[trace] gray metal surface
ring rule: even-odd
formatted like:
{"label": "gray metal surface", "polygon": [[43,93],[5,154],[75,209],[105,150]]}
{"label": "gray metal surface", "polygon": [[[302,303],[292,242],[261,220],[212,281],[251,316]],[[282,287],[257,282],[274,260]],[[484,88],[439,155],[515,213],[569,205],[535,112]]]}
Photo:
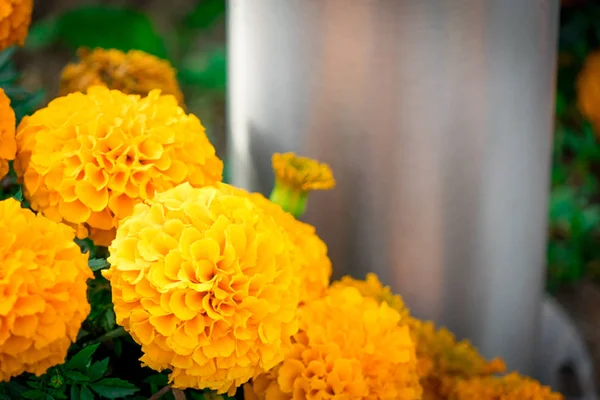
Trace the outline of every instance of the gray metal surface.
{"label": "gray metal surface", "polygon": [[526,373],[533,372],[535,343],[538,335],[545,257],[546,220],[555,82],[558,0],[228,0],[229,69],[228,152],[233,184],[268,194],[272,184],[270,157],[274,151],[293,151],[331,163],[339,185],[330,192],[312,194],[306,217],[328,244],[336,275],[349,273],[359,277],[372,270],[403,296],[416,315],[447,325],[461,337],[470,337],[486,355],[502,355],[511,367]]}

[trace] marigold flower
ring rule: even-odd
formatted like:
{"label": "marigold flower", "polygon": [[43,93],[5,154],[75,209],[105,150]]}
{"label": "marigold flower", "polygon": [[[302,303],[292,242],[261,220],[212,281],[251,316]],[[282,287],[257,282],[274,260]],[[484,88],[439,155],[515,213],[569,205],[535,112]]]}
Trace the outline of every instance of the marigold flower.
{"label": "marigold flower", "polygon": [[90,307],[87,301],[87,279],[93,277],[86,261],[88,256],[83,254],[75,243],[73,230],[65,225],[56,223],[21,207],[19,202],[12,198],[0,202],[0,381],[6,381],[25,372],[41,375],[50,367],[64,362],[70,344],[75,340],[81,325],[90,311]]}
{"label": "marigold flower", "polygon": [[142,362],[156,370],[171,369],[170,378],[176,388],[206,388],[231,394],[242,384],[277,365],[291,348],[291,336],[297,332],[298,324],[295,318],[298,304],[298,290],[297,265],[293,258],[293,245],[281,227],[245,196],[237,196],[224,189],[225,185],[218,187],[193,188],[186,183],[159,194],[152,200],[136,205],[132,216],[123,220],[111,245],[109,261],[112,266],[105,274],[111,283],[117,322],[124,327],[141,346],[143,353]]}
{"label": "marigold flower", "polygon": [[476,349],[467,340],[457,341],[454,335],[445,328],[438,329],[432,322],[424,321],[411,317],[401,297],[392,293],[389,286],[383,286],[375,274],[370,273],[365,280],[357,280],[347,276],[332,284],[332,288],[352,287],[357,288],[363,295],[385,303],[398,311],[402,315],[401,323],[410,327],[411,336],[416,345],[419,373],[424,391],[423,400],[439,400],[446,399],[456,382],[461,379],[480,376],[485,376],[504,371],[506,367],[500,358],[488,361],[480,355]]}
{"label": "marigold flower", "polygon": [[275,186],[269,200],[280,205],[284,210],[290,213],[295,217],[300,217],[305,211],[308,193],[313,190],[326,190],[335,187],[335,180],[332,172],[330,168],[327,164],[321,164],[315,160],[309,158],[296,156],[294,153],[275,153],[272,158],[272,163],[275,176]]}
{"label": "marigold flower", "polygon": [[8,160],[12,160],[15,158],[16,150],[15,129],[16,123],[15,114],[10,105],[10,99],[6,95],[3,89],[0,88],[0,179],[4,177],[8,172],[9,170]]}
{"label": "marigold flower", "polygon": [[459,381],[453,392],[448,398],[451,400],[564,400],[564,397],[560,394],[552,392],[550,388],[542,385],[538,382],[532,379],[521,376],[516,373],[512,373],[503,377],[482,377]]}
{"label": "marigold flower", "polygon": [[198,118],[183,111],[171,95],[161,96],[159,91],[153,91],[145,98],[135,95],[129,95],[102,87],[89,88],[88,94],[74,93],[54,100],[45,108],[24,119],[17,129],[17,155],[14,168],[24,185],[24,193],[33,208],[55,221],[63,221],[76,227],[81,238],[88,234],[97,245],[107,246],[114,236],[114,231],[119,220],[131,214],[135,205],[159,192],[169,189],[183,182],[188,182],[195,187],[210,185],[222,179],[223,162],[216,157],[214,148],[210,143]]}
{"label": "marigold flower", "polygon": [[247,399],[334,399],[421,399],[421,388],[418,381],[415,350],[408,328],[400,324],[401,315],[386,304],[361,295],[355,287],[331,288],[325,297],[306,304],[299,309],[300,330],[294,337],[294,346],[281,365],[268,373],[258,377],[243,388]]}
{"label": "marigold flower", "polygon": [[424,400],[446,399],[457,383],[467,378],[488,376],[505,371],[506,367],[503,361],[497,358],[489,361],[484,358],[468,340],[458,341],[452,333],[444,328],[437,328],[431,321],[421,321],[411,317],[407,321],[412,336],[415,341],[417,350],[417,356],[421,364],[429,367],[422,370],[421,381],[424,391]]}
{"label": "marigold flower", "polygon": [[99,48],[92,50],[82,48],[78,50],[79,62],[69,64],[63,69],[60,82],[59,94],[64,95],[75,92],[86,92],[90,87],[98,85],[121,91],[127,94],[136,94],[145,96],[155,89],[160,89],[164,95],[173,95],[181,106],[185,103],[176,76],[176,72],[169,62],[139,50],[131,50],[126,53],[115,49],[103,49]]}
{"label": "marigold flower", "polygon": [[359,290],[359,291],[363,296],[372,298],[380,302],[386,302],[391,307],[401,314],[402,321],[409,316],[409,311],[404,302],[401,296],[393,294],[389,286],[383,286],[376,275],[373,273],[368,273],[365,280],[359,280],[355,279],[350,276],[344,276],[338,281],[333,283],[331,287],[353,287]]}
{"label": "marigold flower", "polygon": [[317,235],[314,227],[298,220],[284,210],[278,205],[272,202],[259,193],[249,193],[242,189],[223,184],[219,184],[220,189],[239,196],[245,196],[252,200],[264,213],[272,217],[286,232],[294,245],[295,254],[294,259],[299,263],[300,295],[300,302],[302,303],[322,297],[329,285],[332,272],[332,265],[327,253],[327,246]]}
{"label": "marigold flower", "polygon": [[577,79],[576,85],[577,89],[578,105],[581,112],[594,126],[598,135],[600,135],[600,51],[588,54],[583,67]]}
{"label": "marigold flower", "polygon": [[0,51],[1,51],[13,45],[23,45],[27,36],[32,14],[33,4],[33,0],[4,0],[0,2]]}

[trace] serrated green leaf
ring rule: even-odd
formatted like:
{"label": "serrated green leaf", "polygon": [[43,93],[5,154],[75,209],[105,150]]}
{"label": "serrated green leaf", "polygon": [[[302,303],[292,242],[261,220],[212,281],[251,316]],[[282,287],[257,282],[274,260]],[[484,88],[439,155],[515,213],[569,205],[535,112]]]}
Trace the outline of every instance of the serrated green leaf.
{"label": "serrated green leaf", "polygon": [[109,361],[109,357],[104,359],[91,365],[88,369],[87,374],[89,378],[91,381],[95,381],[103,377],[107,370]]}
{"label": "serrated green leaf", "polygon": [[56,389],[51,389],[51,388],[47,390],[47,393],[51,395],[56,399],[66,399],[68,398],[65,394],[60,391]]}
{"label": "serrated green leaf", "polygon": [[96,271],[108,268],[110,265],[107,260],[103,259],[90,259],[88,263],[89,266],[92,271]]}
{"label": "serrated green leaf", "polygon": [[113,7],[106,5],[83,5],[77,8],[71,9],[58,17],[56,21],[56,39],[71,49],[76,49],[80,47],[98,48],[112,48],[124,51],[138,49],[162,58],[166,58],[166,48],[163,40],[146,14],[132,9]]}
{"label": "serrated green leaf", "polygon": [[139,390],[136,386],[126,381],[116,378],[107,378],[99,381],[95,383],[90,384],[89,387],[95,392],[100,395],[110,399],[114,399],[131,395],[135,393]]}
{"label": "serrated green leaf", "polygon": [[90,378],[82,373],[75,370],[68,370],[64,371],[64,376],[68,379],[74,383],[80,383],[89,382]]}
{"label": "serrated green leaf", "polygon": [[91,358],[94,353],[98,348],[99,344],[93,344],[95,345],[90,345],[84,348],[72,357],[65,365],[66,369],[71,370],[85,370],[91,362]]}
{"label": "serrated green leaf", "polygon": [[21,394],[22,397],[28,399],[40,399],[45,397],[45,393],[42,391],[38,389],[34,389],[36,390],[30,390],[25,392]]}
{"label": "serrated green leaf", "polygon": [[94,400],[94,396],[90,389],[88,387],[84,386],[82,386],[80,390],[79,397],[80,395],[80,400]]}

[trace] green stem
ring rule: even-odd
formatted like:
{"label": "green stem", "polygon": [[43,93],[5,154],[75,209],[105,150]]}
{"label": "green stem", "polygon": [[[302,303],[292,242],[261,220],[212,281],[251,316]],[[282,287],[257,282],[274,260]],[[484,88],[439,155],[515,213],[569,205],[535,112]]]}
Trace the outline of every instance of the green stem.
{"label": "green stem", "polygon": [[291,213],[295,218],[299,218],[304,214],[306,207],[308,196],[308,192],[300,190],[281,183],[282,182],[276,181],[274,188],[270,196],[270,200],[274,203],[280,205],[285,211]]}

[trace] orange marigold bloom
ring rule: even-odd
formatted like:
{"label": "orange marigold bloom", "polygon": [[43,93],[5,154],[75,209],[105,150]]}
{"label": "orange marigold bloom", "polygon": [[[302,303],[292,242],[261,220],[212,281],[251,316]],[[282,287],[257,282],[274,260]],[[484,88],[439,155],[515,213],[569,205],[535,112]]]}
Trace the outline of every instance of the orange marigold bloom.
{"label": "orange marigold bloom", "polygon": [[220,183],[220,188],[238,196],[245,196],[249,198],[265,213],[271,216],[285,230],[295,247],[294,259],[300,264],[299,277],[301,282],[300,291],[300,302],[302,303],[322,297],[329,285],[332,272],[332,265],[327,253],[327,246],[317,235],[314,227],[298,220],[284,210],[278,205],[272,202],[259,193],[249,193],[244,190]]}
{"label": "orange marigold bloom", "polygon": [[65,225],[56,223],[21,207],[20,203],[12,198],[0,202],[0,381],[6,381],[25,372],[41,375],[49,368],[64,362],[70,344],[75,341],[80,327],[90,310],[87,300],[87,279],[93,277],[87,263],[88,256],[83,254],[75,243],[73,230]]}
{"label": "orange marigold bloom", "polygon": [[15,129],[16,123],[15,114],[10,105],[10,99],[6,95],[3,89],[0,88],[0,179],[4,177],[8,172],[9,170],[8,160],[12,160],[15,158],[16,150]]}
{"label": "orange marigold bloom", "polygon": [[421,399],[421,388],[418,381],[415,349],[407,327],[400,324],[401,315],[386,304],[361,295],[355,287],[331,288],[326,297],[310,302],[299,309],[300,330],[294,337],[294,348],[277,368],[257,378],[250,384],[245,385],[244,390],[247,399],[304,399],[308,398],[323,399]]}
{"label": "orange marigold bloom", "polygon": [[1,51],[13,45],[23,45],[27,36],[32,14],[33,4],[33,0],[2,0],[0,3],[0,51]]}
{"label": "orange marigold bloom", "polygon": [[213,184],[222,179],[223,162],[218,159],[199,119],[193,115],[185,113],[177,104],[174,96],[161,96],[159,91],[152,91],[146,98],[100,87],[89,88],[88,94],[76,93],[55,99],[45,108],[23,119],[17,130],[17,155],[14,168],[24,185],[24,193],[34,210],[38,210],[51,219],[76,226],[81,237],[88,235],[99,245],[107,246],[114,237],[114,231],[119,220],[130,215],[135,205],[159,192],[169,189],[183,182],[189,182],[194,188]]}
{"label": "orange marigold bloom", "polygon": [[139,50],[131,50],[126,53],[115,49],[104,49],[98,48],[91,51],[87,49],[78,49],[79,62],[69,64],[63,69],[60,82],[59,94],[64,95],[75,92],[86,92],[90,87],[99,85],[118,90],[128,94],[137,94],[145,96],[155,89],[160,89],[163,94],[173,95],[181,106],[185,103],[176,76],[176,72],[169,62]]}
{"label": "orange marigold bloom", "polygon": [[117,322],[124,327],[143,348],[142,362],[156,370],[170,369],[174,388],[207,388],[231,394],[243,383],[280,363],[291,347],[291,336],[297,332],[298,324],[295,318],[298,304],[298,290],[297,265],[293,258],[293,245],[281,227],[245,196],[234,195],[223,186],[197,189],[186,183],[156,195],[155,199],[136,205],[132,216],[122,221],[110,249],[111,268],[104,274],[111,282]]}
{"label": "orange marigold bloom", "polygon": [[521,376],[516,373],[512,373],[503,377],[491,377],[475,378],[461,381],[455,387],[453,393],[447,398],[450,400],[564,400],[564,397],[560,394],[552,392],[550,388],[542,385],[538,382],[532,379]]}
{"label": "orange marigold bloom", "polygon": [[496,373],[503,372],[506,368],[504,362],[499,358],[489,361],[485,359],[468,340],[458,341],[452,333],[444,328],[438,328],[430,321],[421,321],[411,317],[407,321],[417,348],[417,355],[422,365],[426,365],[430,368],[424,368],[422,375],[421,382],[424,389],[424,400],[438,400],[446,399],[449,394],[457,383],[467,378],[489,376]]}
{"label": "orange marigold bloom", "polygon": [[467,340],[457,341],[454,335],[445,328],[438,329],[432,322],[421,321],[410,316],[409,312],[400,296],[392,293],[389,286],[383,286],[375,274],[370,273],[365,280],[356,280],[348,276],[332,284],[333,288],[350,287],[356,287],[363,295],[388,304],[395,309],[402,315],[401,323],[410,327],[411,336],[416,345],[416,351],[421,381],[424,391],[423,400],[445,400],[456,382],[461,379],[480,376],[487,376],[505,370],[505,364],[499,359],[488,361],[482,357],[474,347]]}
{"label": "orange marigold bloom", "polygon": [[581,112],[594,126],[599,136],[600,134],[600,50],[588,55],[583,67],[577,79],[576,85],[577,89],[578,105]]}

